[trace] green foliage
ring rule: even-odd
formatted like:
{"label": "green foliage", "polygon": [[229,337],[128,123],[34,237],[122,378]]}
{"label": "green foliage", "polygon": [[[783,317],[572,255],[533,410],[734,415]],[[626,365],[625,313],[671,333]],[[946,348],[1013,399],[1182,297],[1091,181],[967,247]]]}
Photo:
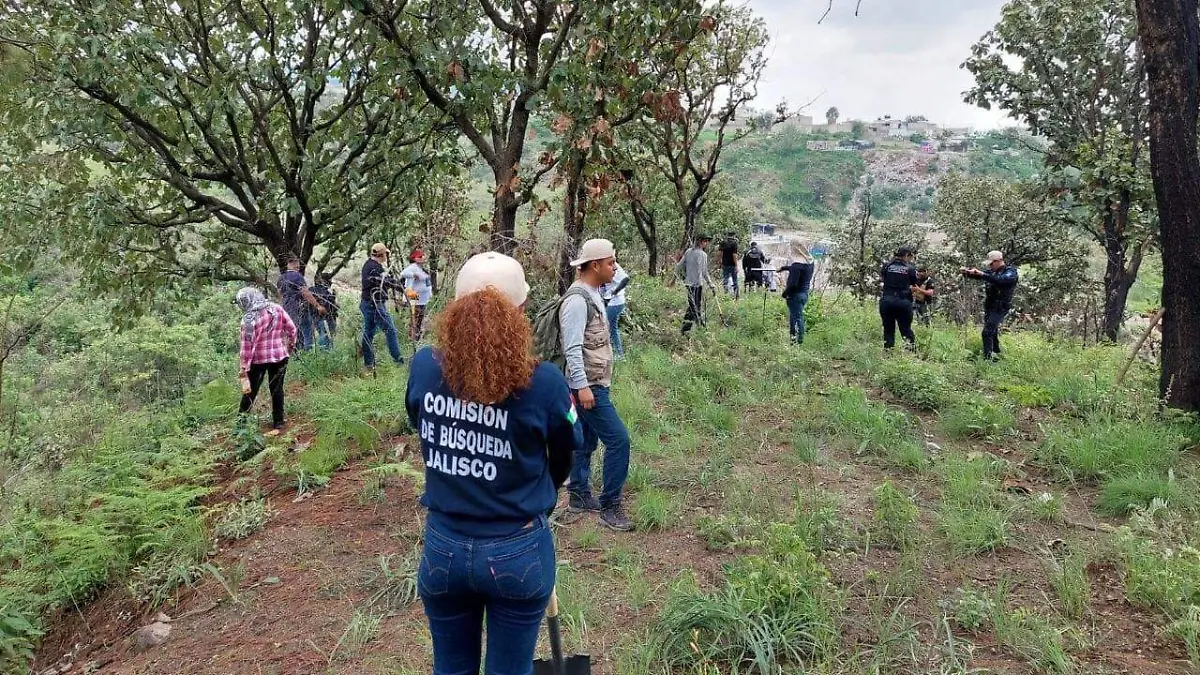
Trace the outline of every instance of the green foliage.
{"label": "green foliage", "polygon": [[1168,511],[1165,504],[1156,502],[1146,509],[1134,513],[1128,525],[1119,529],[1114,538],[1125,573],[1125,595],[1132,604],[1157,610],[1170,617],[1184,617],[1190,605],[1200,605],[1200,538],[1194,530],[1194,525],[1175,513]]}
{"label": "green foliage", "polygon": [[1053,561],[1049,575],[1052,586],[1059,600],[1063,614],[1070,618],[1078,620],[1083,618],[1090,604],[1091,587],[1087,571],[1088,558],[1081,553],[1072,553],[1061,559]]}
{"label": "green foliage", "polygon": [[670,668],[698,668],[709,667],[740,668],[745,665],[761,673],[776,672],[780,666],[827,654],[836,635],[836,597],[827,572],[793,528],[779,523],[767,527],[762,554],[741,557],[727,567],[725,585],[714,591],[702,591],[686,576],[671,586],[659,618],[651,633],[657,661]]}
{"label": "green foliage", "polygon": [[43,634],[26,616],[8,605],[0,605],[0,672],[21,672],[33,660],[36,640]]}
{"label": "green foliage", "polygon": [[[89,287],[119,294],[125,306],[144,307],[180,284],[229,274],[261,279],[285,251],[308,256],[319,243],[325,263],[355,255],[361,242],[388,230],[428,179],[455,170],[455,140],[435,127],[428,105],[392,100],[397,82],[392,68],[365,67],[377,51],[369,23],[334,0],[299,5],[275,0],[258,5],[253,16],[229,4],[204,1],[182,5],[122,1],[102,4],[83,14],[58,0],[9,14],[1,42],[9,46],[18,35],[32,74],[0,92],[5,135],[0,166],[18,165],[26,184],[19,208],[11,198],[0,198],[0,220],[40,228],[57,242],[56,250],[79,266]],[[37,237],[15,241],[24,253],[45,243]],[[46,147],[58,148],[53,161],[44,161]],[[381,119],[375,112],[385,103],[391,112]],[[289,35],[286,48],[274,38]],[[200,284],[184,284],[185,294]]]}
{"label": "green foliage", "polygon": [[222,539],[233,540],[243,539],[263,529],[269,519],[271,514],[269,506],[264,499],[245,501],[230,505],[222,511],[214,526],[214,534]]}
{"label": "green foliage", "polygon": [[914,360],[901,358],[888,361],[881,371],[878,378],[881,385],[902,402],[919,410],[936,411],[948,403],[952,398],[952,390],[950,385],[938,371]]}
{"label": "green foliage", "polygon": [[888,480],[874,490],[874,525],[877,538],[883,543],[894,547],[902,551],[912,551],[916,546],[919,539],[918,519],[919,511],[912,498],[897,488]]}
{"label": "green foliage", "polygon": [[[904,245],[917,245],[925,240],[925,233],[912,223],[864,217],[861,213],[854,213],[832,225],[829,231],[837,253],[832,262],[831,282],[849,289],[859,298],[875,297],[878,293],[881,267],[892,258],[898,247]],[[860,204],[859,210],[865,210],[865,204]]]}
{"label": "green foliage", "polygon": [[1111,516],[1124,516],[1137,509],[1149,507],[1155,500],[1171,505],[1179,505],[1184,499],[1185,492],[1175,479],[1173,473],[1166,475],[1147,473],[1133,473],[1114,476],[1105,480],[1101,487],[1097,508],[1101,513]]}
{"label": "green foliage", "polygon": [[800,218],[835,219],[844,213],[860,177],[866,169],[861,154],[854,152],[820,152],[806,150],[807,135],[783,132],[769,135],[753,136],[729,151],[724,159],[735,193],[752,205],[756,217],[766,222],[798,223]]}
{"label": "green foliage", "polygon": [[1163,475],[1178,463],[1186,438],[1180,431],[1169,426],[1133,421],[1100,420],[1094,423],[1067,424],[1051,430],[1037,454],[1039,461],[1066,479],[1086,481],[1099,481],[1115,477],[1135,474]]}
{"label": "green foliage", "polygon": [[1165,630],[1166,635],[1177,639],[1184,643],[1193,670],[1200,668],[1200,608],[1195,605],[1189,605],[1183,616],[1170,623]]}
{"label": "green foliage", "polygon": [[416,544],[406,554],[378,555],[377,565],[365,574],[361,585],[372,593],[367,602],[368,606],[379,610],[390,616],[402,610],[415,602],[418,596],[417,575],[422,552],[420,544]]}
{"label": "green foliage", "polygon": [[1013,432],[1014,416],[1009,407],[978,394],[969,394],[965,396],[957,396],[949,407],[943,409],[939,418],[940,429],[951,437],[961,439],[995,439]]}
{"label": "green foliage", "polygon": [[978,633],[991,626],[992,619],[996,611],[996,604],[993,598],[970,589],[960,589],[957,596],[953,602],[953,615],[956,625],[961,629],[970,633]]}
{"label": "green foliage", "polygon": [[651,487],[640,492],[633,509],[633,520],[639,531],[651,531],[665,529],[676,516],[675,512],[676,508],[668,494],[658,489]]}

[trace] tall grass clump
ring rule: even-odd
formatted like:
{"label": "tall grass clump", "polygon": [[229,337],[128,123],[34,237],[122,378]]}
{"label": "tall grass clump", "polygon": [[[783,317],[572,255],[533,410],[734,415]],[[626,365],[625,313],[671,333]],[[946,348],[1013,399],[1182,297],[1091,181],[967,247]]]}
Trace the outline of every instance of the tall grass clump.
{"label": "tall grass clump", "polygon": [[1012,433],[1015,421],[1012,410],[1007,406],[978,394],[972,394],[958,399],[940,410],[939,426],[947,436],[957,439],[994,439]]}
{"label": "tall grass clump", "polygon": [[928,411],[937,411],[951,401],[954,393],[950,384],[941,373],[941,369],[929,366],[908,358],[900,357],[885,362],[877,378],[880,385],[903,403],[919,410]]}
{"label": "tall grass clump", "polygon": [[724,585],[712,591],[701,590],[689,575],[671,586],[659,618],[650,633],[656,662],[669,669],[700,671],[714,668],[722,671],[776,673],[786,664],[798,664],[830,654],[838,634],[838,598],[827,571],[793,527],[781,523],[767,527],[761,554],[741,557],[727,567]]}

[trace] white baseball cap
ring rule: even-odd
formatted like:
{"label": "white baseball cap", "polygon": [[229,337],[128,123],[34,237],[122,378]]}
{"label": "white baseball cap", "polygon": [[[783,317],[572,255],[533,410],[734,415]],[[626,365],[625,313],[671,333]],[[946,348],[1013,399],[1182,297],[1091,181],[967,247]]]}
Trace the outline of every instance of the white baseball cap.
{"label": "white baseball cap", "polygon": [[610,240],[604,239],[591,239],[584,242],[580,249],[578,258],[569,264],[573,267],[578,267],[588,262],[610,258],[615,258],[616,254],[614,245]]}
{"label": "white baseball cap", "polygon": [[988,253],[986,259],[983,264],[988,265],[994,262],[1004,260],[1004,256],[1002,252],[998,250],[993,250]]}
{"label": "white baseball cap", "polygon": [[455,294],[456,299],[490,287],[497,290],[516,306],[521,306],[527,298],[530,288],[526,281],[523,269],[519,262],[509,256],[496,252],[486,252],[470,257],[463,266],[456,277]]}

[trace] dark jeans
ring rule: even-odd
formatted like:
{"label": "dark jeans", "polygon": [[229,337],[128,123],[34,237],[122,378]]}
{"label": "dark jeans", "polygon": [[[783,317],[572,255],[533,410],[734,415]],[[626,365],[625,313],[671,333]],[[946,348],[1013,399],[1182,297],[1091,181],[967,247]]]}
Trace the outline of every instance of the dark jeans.
{"label": "dark jeans", "polygon": [[883,296],[880,301],[879,309],[883,325],[884,335],[884,348],[894,348],[897,327],[905,341],[910,345],[915,344],[915,336],[912,329],[913,311],[913,302],[909,299],[893,296]]}
{"label": "dark jeans", "polygon": [[806,330],[804,311],[809,298],[809,293],[796,293],[789,296],[786,300],[789,316],[789,331],[792,339],[798,344],[803,344],[805,336]]}
{"label": "dark jeans", "polygon": [[932,310],[931,303],[927,302],[914,302],[914,313],[924,326],[930,326],[932,319]]}
{"label": "dark jeans", "polygon": [[284,424],[284,382],[288,359],[284,359],[276,363],[252,364],[248,372],[252,392],[243,395],[240,406],[240,412],[245,413],[249,411],[260,389],[264,376],[268,378],[268,386],[272,402],[272,424],[274,428],[281,428]]}
{"label": "dark jeans", "polygon": [[682,328],[682,332],[686,333],[693,327],[693,323],[697,323],[701,326],[705,326],[705,321],[703,313],[703,286],[687,286],[688,300],[688,307],[686,311]]}
{"label": "dark jeans", "polygon": [[555,581],[555,555],[553,539],[545,516],[537,516],[530,526],[506,537],[494,538],[472,538],[461,535],[439,523],[433,515],[427,521],[417,582],[432,637],[434,675],[478,675],[480,671],[483,629],[485,618],[488,638],[484,675],[530,675],[542,619]]}
{"label": "dark jeans", "polygon": [[393,360],[398,364],[403,363],[397,332],[393,319],[385,303],[376,304],[368,300],[364,300],[359,303],[363,318],[363,330],[362,347],[364,363],[368,368],[373,368],[375,364],[375,356],[372,343],[377,331],[382,329],[385,335],[388,350]]}
{"label": "dark jeans", "polygon": [[303,351],[311,349],[313,345],[313,329],[314,331],[312,311],[307,307],[302,304],[293,304],[289,303],[284,305],[285,310],[297,328],[297,349]]}
{"label": "dark jeans", "polygon": [[619,319],[625,308],[625,303],[615,305],[609,305],[605,308],[610,330],[610,340],[615,357],[624,357],[624,351],[619,330]]}
{"label": "dark jeans", "polygon": [[999,340],[1000,327],[1007,315],[1009,309],[1000,309],[996,310],[988,310],[985,314],[985,319],[982,333],[983,349],[983,357],[988,358],[1001,355],[1001,350]]}
{"label": "dark jeans", "polygon": [[737,266],[723,265],[722,269],[723,275],[723,284],[728,292],[732,292],[735,299],[739,297],[739,292]]}
{"label": "dark jeans", "polygon": [[588,498],[592,494],[590,485],[592,456],[601,441],[605,447],[603,462],[602,491],[598,499],[603,509],[617,506],[621,503],[623,489],[628,473],[630,458],[630,436],[611,400],[608,387],[594,385],[590,387],[595,399],[595,406],[589,411],[577,405],[577,411],[581,419],[584,444],[576,449],[570,476],[570,490],[581,497]]}

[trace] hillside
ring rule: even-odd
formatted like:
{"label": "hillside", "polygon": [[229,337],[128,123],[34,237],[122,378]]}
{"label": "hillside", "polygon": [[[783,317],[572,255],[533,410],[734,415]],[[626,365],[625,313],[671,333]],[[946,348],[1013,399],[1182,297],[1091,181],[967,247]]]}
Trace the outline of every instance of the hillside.
{"label": "hillside", "polygon": [[[1195,489],[1194,428],[1157,419],[1152,367],[1137,365],[1124,387],[1112,384],[1123,350],[1046,341],[1035,331],[1007,335],[1007,360],[995,366],[970,359],[979,342],[974,330],[944,325],[919,330],[919,355],[881,355],[874,310],[826,293],[812,303],[809,339],[802,348],[784,348],[783,303],[774,295],[710,307],[710,328],[688,341],[676,335],[683,306],[680,290],[640,278],[631,292],[630,357],[618,365],[613,395],[635,441],[629,500],[638,533],[610,534],[591,519],[556,526],[567,649],[593,653],[596,674],[728,672],[731,664],[814,668],[821,672],[1182,673],[1194,635],[1183,621],[1200,585],[1200,565],[1177,552],[1200,542],[1185,520],[1200,512]],[[43,627],[36,673],[428,673],[429,637],[413,588],[420,531],[420,465],[401,405],[404,369],[383,368],[376,379],[360,376],[348,343],[356,328],[349,316],[336,351],[299,358],[289,374],[291,427],[276,440],[235,424],[227,336],[236,320],[219,294],[167,327],[149,322],[122,337],[119,352],[78,322],[58,321],[38,341],[63,345],[59,358],[80,365],[106,362],[111,406],[103,416],[87,416],[84,391],[52,421],[22,420],[23,433],[69,441],[56,457],[7,474],[0,531],[0,606]],[[52,379],[36,390],[23,377],[48,363],[32,351],[13,364],[23,397],[67,396]],[[214,344],[199,351],[169,337],[174,332]],[[145,397],[175,382],[181,395]],[[123,361],[105,359],[138,345]],[[76,372],[51,363],[50,373]]]}

